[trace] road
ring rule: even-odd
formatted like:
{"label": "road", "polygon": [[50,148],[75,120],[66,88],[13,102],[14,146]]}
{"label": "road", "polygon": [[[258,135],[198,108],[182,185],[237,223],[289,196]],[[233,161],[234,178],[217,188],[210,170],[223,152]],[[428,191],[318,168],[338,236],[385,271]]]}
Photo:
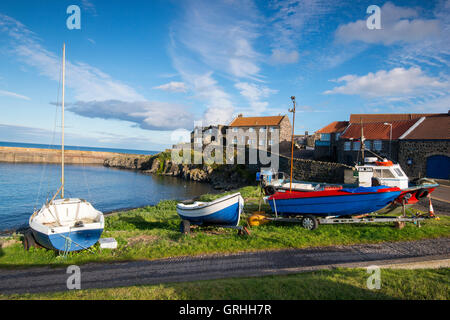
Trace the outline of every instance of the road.
{"label": "road", "polygon": [[[450,258],[450,238],[441,238],[408,242],[400,242],[358,245],[269,251],[242,253],[238,254],[175,258],[147,261],[140,261],[100,264],[88,264],[80,266],[81,270],[81,289],[114,287],[215,279],[234,277],[256,276],[293,273],[337,267],[365,267],[371,265],[390,265],[408,262],[429,261]],[[66,283],[69,276],[64,268],[55,268],[43,267],[26,269],[18,267],[13,270],[0,269],[0,294],[52,292],[67,290]]]}

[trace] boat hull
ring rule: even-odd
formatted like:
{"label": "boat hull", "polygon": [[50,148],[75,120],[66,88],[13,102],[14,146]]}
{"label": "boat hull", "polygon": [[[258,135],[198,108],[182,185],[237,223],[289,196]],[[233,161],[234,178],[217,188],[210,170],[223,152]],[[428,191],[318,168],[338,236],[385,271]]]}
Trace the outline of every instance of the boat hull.
{"label": "boat hull", "polygon": [[338,216],[355,215],[375,212],[384,208],[394,201],[400,195],[401,191],[360,193],[350,193],[339,191],[297,192],[277,193],[270,197],[268,201],[273,211],[283,215],[304,215],[309,214],[323,216]]}
{"label": "boat hull", "polygon": [[97,243],[103,231],[103,228],[99,229],[92,229],[60,233],[46,234],[32,229],[33,234],[37,242],[42,246],[46,248],[51,250],[64,251],[78,251],[83,250],[92,246]]}
{"label": "boat hull", "polygon": [[243,200],[239,193],[234,196],[227,198],[227,197],[222,201],[220,200],[204,206],[196,208],[191,208],[181,205],[177,205],[177,212],[182,220],[188,220],[191,224],[204,226],[209,225],[236,226],[239,224],[240,214],[243,208]]}

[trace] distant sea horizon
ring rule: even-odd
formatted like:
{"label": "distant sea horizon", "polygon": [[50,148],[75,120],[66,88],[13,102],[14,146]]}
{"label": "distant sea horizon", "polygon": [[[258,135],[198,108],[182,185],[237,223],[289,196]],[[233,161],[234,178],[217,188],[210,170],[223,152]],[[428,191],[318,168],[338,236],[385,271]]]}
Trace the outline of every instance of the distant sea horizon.
{"label": "distant sea horizon", "polygon": [[[148,150],[128,149],[114,148],[96,147],[78,146],[64,145],[65,150],[73,150],[88,151],[109,152],[129,154],[152,155],[162,151]],[[0,147],[18,147],[27,148],[50,149],[60,149],[61,145],[40,144],[34,143],[9,142],[6,141],[0,141]]]}

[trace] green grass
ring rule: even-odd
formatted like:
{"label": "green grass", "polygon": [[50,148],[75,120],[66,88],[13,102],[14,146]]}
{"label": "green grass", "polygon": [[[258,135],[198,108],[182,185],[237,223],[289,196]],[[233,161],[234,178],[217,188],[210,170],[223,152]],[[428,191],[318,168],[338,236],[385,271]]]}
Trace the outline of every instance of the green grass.
{"label": "green grass", "polygon": [[[250,229],[251,236],[239,236],[235,230],[219,228],[195,228],[190,235],[182,235],[179,231],[180,219],[176,212],[176,201],[161,201],[158,205],[117,213],[105,218],[105,230],[102,237],[114,237],[118,242],[118,250],[100,249],[98,245],[91,248],[94,253],[87,251],[69,253],[67,257],[63,257],[52,251],[33,248],[29,251],[24,251],[20,242],[0,249],[0,268],[10,268],[43,265],[58,266],[91,262],[100,262],[151,259],[180,256],[191,256],[203,254],[243,252],[244,251],[269,250],[318,246],[345,245],[363,243],[373,243],[389,241],[406,241],[450,236],[450,217],[442,215],[441,220],[430,219],[423,222],[421,229],[409,222],[404,229],[396,229],[390,224],[332,225],[323,225],[313,231],[304,230],[299,224],[274,222]],[[246,216],[258,210],[258,189],[254,187],[246,187],[239,190],[246,199],[245,214],[241,221],[242,226],[246,224]],[[222,195],[203,195],[201,200],[211,200]],[[268,206],[264,204],[263,210],[271,211]]]}
{"label": "green grass", "polygon": [[214,280],[156,285],[126,287],[106,289],[75,290],[58,293],[11,295],[0,295],[0,299],[126,299],[163,299],[180,300],[187,299],[202,300],[215,299],[219,300],[240,299],[282,300],[317,299],[345,299],[349,300],[370,299],[435,299],[446,300],[450,298],[449,290],[450,268],[441,269],[419,269],[413,270],[381,269],[381,289],[368,290],[366,283],[369,276],[364,269],[340,269],[319,271],[289,275],[270,276],[249,278]]}

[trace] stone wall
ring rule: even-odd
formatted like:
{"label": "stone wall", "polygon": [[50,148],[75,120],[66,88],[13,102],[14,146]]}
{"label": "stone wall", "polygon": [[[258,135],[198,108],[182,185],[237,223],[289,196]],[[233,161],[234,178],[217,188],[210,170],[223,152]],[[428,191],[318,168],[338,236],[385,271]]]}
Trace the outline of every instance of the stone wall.
{"label": "stone wall", "polygon": [[[340,183],[344,183],[345,171],[348,170],[352,170],[352,167],[343,164],[331,162],[327,162],[303,159],[294,159],[293,164],[293,175],[296,180],[319,182]],[[280,170],[290,175],[290,158],[288,157],[280,156]]]}
{"label": "stone wall", "polygon": [[[10,147],[0,147],[0,162],[21,163],[61,163],[61,150],[32,148]],[[123,157],[124,155],[119,153],[75,150],[65,150],[65,155],[64,159],[66,164],[103,164],[106,159],[117,156]],[[136,156],[132,155],[131,157],[135,158]]]}
{"label": "stone wall", "polygon": [[[427,158],[434,155],[445,155],[450,157],[450,140],[400,140],[399,147],[399,163],[410,179],[426,177]],[[411,159],[411,164],[408,164],[408,159]]]}

